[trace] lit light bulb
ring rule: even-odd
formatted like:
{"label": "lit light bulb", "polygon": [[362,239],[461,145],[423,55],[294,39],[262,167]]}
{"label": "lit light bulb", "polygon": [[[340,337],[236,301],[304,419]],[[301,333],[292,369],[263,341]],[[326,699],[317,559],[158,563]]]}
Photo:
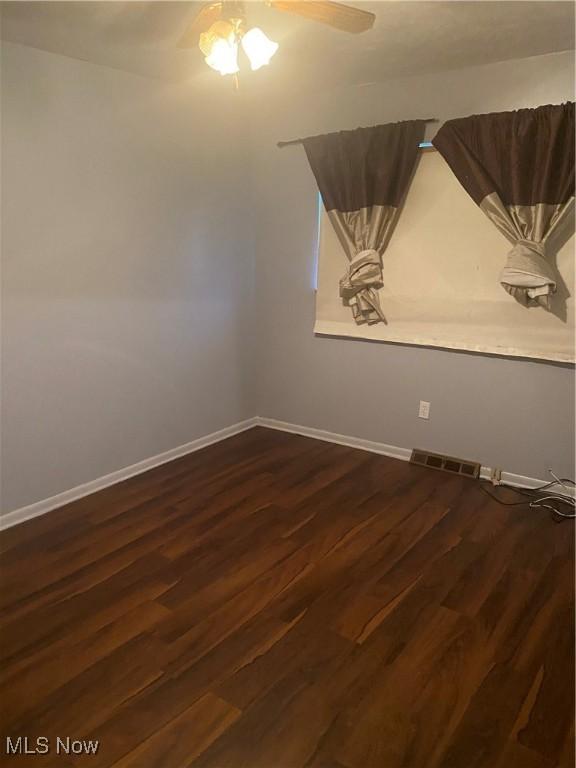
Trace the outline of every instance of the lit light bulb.
{"label": "lit light bulb", "polygon": [[273,55],[275,54],[279,47],[279,44],[269,39],[261,29],[254,27],[245,34],[242,39],[242,46],[244,51],[249,59],[252,70],[256,70],[263,66],[268,64]]}
{"label": "lit light bulb", "polygon": [[238,45],[235,43],[232,44],[225,40],[220,39],[214,41],[209,55],[205,57],[206,63],[213,69],[219,72],[221,75],[234,74],[239,71],[238,62]]}
{"label": "lit light bulb", "polygon": [[238,44],[235,29],[231,23],[223,21],[219,21],[211,26],[209,30],[201,35],[200,39],[199,46],[204,54],[206,63],[213,69],[217,71],[222,75],[233,74],[239,72],[238,61]]}

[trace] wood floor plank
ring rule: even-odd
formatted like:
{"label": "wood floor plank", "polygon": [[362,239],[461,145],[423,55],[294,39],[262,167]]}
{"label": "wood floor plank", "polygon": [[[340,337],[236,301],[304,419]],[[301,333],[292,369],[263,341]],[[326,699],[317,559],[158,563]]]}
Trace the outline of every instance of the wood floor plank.
{"label": "wood floor plank", "polygon": [[[123,704],[163,675],[162,671],[153,660],[159,658],[158,648],[153,639],[143,634],[125,643],[121,648],[104,658],[46,697],[34,709],[18,720],[13,721],[6,716],[2,717],[3,733],[27,736],[34,740],[39,736],[48,737],[53,744],[57,737],[85,738],[85,734],[96,728]],[[35,757],[37,764],[48,763],[52,756],[48,754],[45,758]],[[18,754],[13,757],[14,764],[18,765]]]}
{"label": "wood floor plank", "polygon": [[[482,491],[479,482],[301,436],[256,427],[0,534],[0,700],[2,765],[44,768],[481,768],[567,768],[574,764],[574,524],[553,522],[542,510],[501,506]],[[96,755],[3,755],[7,734],[99,740]]]}
{"label": "wood floor plank", "polygon": [[23,617],[12,620],[2,627],[2,641],[1,653],[3,664],[15,663],[51,642],[56,642],[64,632],[87,623],[92,631],[96,631],[110,621],[124,614],[138,604],[159,598],[174,584],[174,577],[170,570],[169,563],[160,556],[150,555],[139,559],[87,591],[53,605],[47,604],[37,611],[28,613]]}
{"label": "wood floor plank", "polygon": [[114,764],[114,768],[167,768],[186,768],[194,759],[200,755],[237,720],[241,713],[234,707],[210,693],[208,693],[141,744],[126,756]]}
{"label": "wood floor plank", "polygon": [[87,735],[101,740],[101,749],[90,761],[95,768],[108,766],[137,747],[140,743],[177,716],[217,685],[223,679],[244,667],[248,667],[257,659],[264,655],[291,630],[291,626],[270,617],[259,615],[242,627],[241,631],[230,635],[201,658],[176,674],[162,677],[136,695],[95,730]]}
{"label": "wood floor plank", "polygon": [[[41,702],[65,684],[129,641],[150,630],[169,615],[169,611],[157,603],[150,601],[138,605],[134,608],[95,632],[79,631],[80,637],[76,637],[73,631],[62,636],[60,642],[54,642],[29,658],[25,667],[14,672],[2,680],[2,688],[10,709],[10,719],[22,720],[25,714],[39,707]],[[38,668],[43,672],[39,677]]]}

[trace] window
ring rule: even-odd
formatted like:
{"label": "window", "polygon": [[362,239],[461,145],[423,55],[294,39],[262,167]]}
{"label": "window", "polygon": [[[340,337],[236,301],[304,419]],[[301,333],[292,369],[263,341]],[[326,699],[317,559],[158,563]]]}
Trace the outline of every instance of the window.
{"label": "window", "polygon": [[574,281],[574,239],[563,245],[556,258],[562,279],[555,302],[555,314],[539,308],[525,308],[512,299],[499,284],[499,275],[511,246],[468,196],[438,152],[422,154],[397,227],[383,258],[384,287],[380,292],[381,304],[389,324],[355,325],[349,308],[344,306],[339,296],[339,280],[347,265],[347,260],[325,212],[321,213],[315,332],[325,334],[466,350],[495,354],[522,356],[569,362],[574,360],[574,302],[571,294]]}

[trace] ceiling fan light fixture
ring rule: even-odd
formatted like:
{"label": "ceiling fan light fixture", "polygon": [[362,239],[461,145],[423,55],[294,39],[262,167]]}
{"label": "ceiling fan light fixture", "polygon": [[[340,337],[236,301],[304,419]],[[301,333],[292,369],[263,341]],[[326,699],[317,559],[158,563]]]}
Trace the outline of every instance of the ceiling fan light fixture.
{"label": "ceiling fan light fixture", "polygon": [[253,27],[245,33],[242,39],[242,47],[250,62],[251,70],[257,70],[263,66],[268,64],[273,56],[279,48],[279,44],[269,39],[263,31],[257,27]]}
{"label": "ceiling fan light fixture", "polygon": [[238,62],[238,47],[236,27],[228,21],[221,20],[216,22],[205,32],[200,35],[199,47],[204,54],[206,63],[213,69],[217,71],[222,75],[234,74],[239,71]]}

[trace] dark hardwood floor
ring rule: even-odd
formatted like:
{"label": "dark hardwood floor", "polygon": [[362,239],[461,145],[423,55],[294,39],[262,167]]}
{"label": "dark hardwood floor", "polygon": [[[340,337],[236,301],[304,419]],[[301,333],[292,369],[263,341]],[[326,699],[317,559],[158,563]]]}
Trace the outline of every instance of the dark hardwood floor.
{"label": "dark hardwood floor", "polygon": [[[6,752],[6,736],[51,737],[49,755],[2,756],[2,765],[157,768],[571,768],[574,764],[574,525],[556,523],[540,511],[497,505],[472,481],[341,446],[258,428],[163,466],[1,534],[2,752]],[[100,741],[96,755],[56,754],[56,737]]]}

